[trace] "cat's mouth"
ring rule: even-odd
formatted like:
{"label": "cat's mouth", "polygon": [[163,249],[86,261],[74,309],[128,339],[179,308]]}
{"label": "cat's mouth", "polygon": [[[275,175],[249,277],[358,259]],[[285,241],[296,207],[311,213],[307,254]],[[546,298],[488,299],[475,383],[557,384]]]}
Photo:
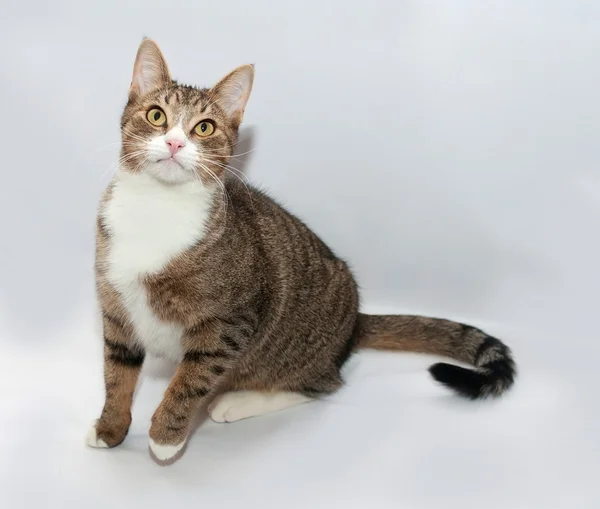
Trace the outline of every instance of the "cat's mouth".
{"label": "cat's mouth", "polygon": [[158,158],[157,163],[169,164],[169,165],[173,164],[178,166],[179,168],[184,169],[185,169],[181,163],[174,158],[172,157],[166,157],[168,158],[159,159]]}
{"label": "cat's mouth", "polygon": [[175,184],[187,182],[193,180],[193,175],[185,168],[183,164],[173,157],[163,157],[165,158],[158,159],[154,162],[147,165],[146,171],[159,181],[168,184]]}

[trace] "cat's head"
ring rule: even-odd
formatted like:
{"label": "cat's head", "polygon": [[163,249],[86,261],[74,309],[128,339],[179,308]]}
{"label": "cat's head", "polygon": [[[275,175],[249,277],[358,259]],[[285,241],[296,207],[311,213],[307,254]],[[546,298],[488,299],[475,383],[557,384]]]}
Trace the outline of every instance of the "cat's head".
{"label": "cat's head", "polygon": [[123,170],[135,173],[144,172],[167,184],[176,184],[200,180],[207,186],[218,184],[215,179],[222,179],[228,162],[237,141],[238,130],[253,85],[254,69],[252,65],[244,65],[229,73],[210,89],[181,85],[172,80],[165,60],[156,43],[149,39],[144,39],[138,49],[129,94],[129,100],[121,118],[122,145],[120,166]]}

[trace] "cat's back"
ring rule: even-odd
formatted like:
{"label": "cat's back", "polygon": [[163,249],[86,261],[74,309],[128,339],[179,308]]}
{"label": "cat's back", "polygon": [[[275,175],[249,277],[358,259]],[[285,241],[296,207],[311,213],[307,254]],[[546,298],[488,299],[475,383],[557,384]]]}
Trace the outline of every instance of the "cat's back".
{"label": "cat's back", "polygon": [[280,255],[293,252],[297,255],[310,249],[311,255],[331,259],[336,258],[330,248],[303,221],[263,190],[235,179],[227,182],[226,187],[233,213],[231,219],[232,223],[243,224],[246,231],[252,231],[271,249],[276,251]]}

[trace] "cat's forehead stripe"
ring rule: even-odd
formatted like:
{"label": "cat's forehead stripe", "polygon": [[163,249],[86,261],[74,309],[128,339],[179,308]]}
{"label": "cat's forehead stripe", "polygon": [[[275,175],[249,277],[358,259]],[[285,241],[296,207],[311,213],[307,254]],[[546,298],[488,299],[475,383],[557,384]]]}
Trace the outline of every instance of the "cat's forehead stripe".
{"label": "cat's forehead stripe", "polygon": [[202,106],[201,112],[204,112],[211,103],[211,99],[207,89],[201,89],[184,85],[174,84],[166,92],[164,96],[164,102],[168,105],[190,106],[194,108],[200,105]]}

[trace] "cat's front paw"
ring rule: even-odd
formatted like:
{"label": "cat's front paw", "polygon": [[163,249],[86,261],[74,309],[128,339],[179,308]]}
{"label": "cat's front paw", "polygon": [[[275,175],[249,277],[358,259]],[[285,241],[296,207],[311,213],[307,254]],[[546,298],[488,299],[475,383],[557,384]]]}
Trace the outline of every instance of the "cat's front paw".
{"label": "cat's front paw", "polygon": [[108,444],[104,440],[98,436],[96,425],[97,425],[97,420],[92,426],[88,432],[86,436],[86,445],[95,448],[108,448]]}
{"label": "cat's front paw", "polygon": [[152,424],[149,433],[149,448],[152,455],[159,461],[164,462],[174,459],[183,448],[186,442],[187,434],[187,426],[175,419],[169,412],[165,412],[162,407],[159,407],[152,418]]}
{"label": "cat's front paw", "polygon": [[178,444],[173,445],[167,444],[160,444],[156,442],[151,438],[149,440],[149,447],[152,454],[156,459],[162,462],[171,460],[176,457],[179,452],[181,451],[185,444],[185,440]]}
{"label": "cat's front paw", "polygon": [[116,446],[123,442],[128,432],[129,424],[125,425],[112,425],[105,423],[102,419],[98,419],[91,427],[86,436],[86,444],[91,447],[96,448],[111,448]]}

